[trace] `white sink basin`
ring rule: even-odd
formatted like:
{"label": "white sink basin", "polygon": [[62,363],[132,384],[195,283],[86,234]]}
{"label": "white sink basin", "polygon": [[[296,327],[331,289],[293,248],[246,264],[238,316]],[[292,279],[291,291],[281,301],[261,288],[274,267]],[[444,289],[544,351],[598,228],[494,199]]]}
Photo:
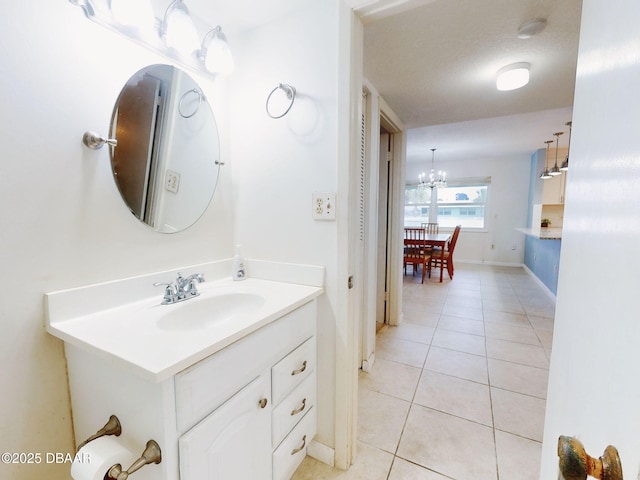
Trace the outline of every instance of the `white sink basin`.
{"label": "white sink basin", "polygon": [[[175,276],[175,272],[164,272],[50,293],[46,294],[47,314],[47,331],[68,343],[116,363],[154,382],[163,381],[225,347],[316,298],[322,293],[322,286],[305,283],[293,283],[255,278],[249,278],[242,282],[234,282],[230,277],[216,278],[216,272],[230,269],[229,261],[189,267],[191,271],[203,272],[208,280],[197,286],[201,293],[198,297],[171,305],[161,305],[162,293],[153,284]],[[311,274],[314,283],[321,283],[322,275],[315,276]]]}
{"label": "white sink basin", "polygon": [[157,327],[163,330],[178,331],[204,329],[224,323],[257,310],[265,303],[265,298],[259,294],[242,292],[240,293],[229,293],[211,296],[201,296],[172,305],[162,306],[168,310],[157,322]]}

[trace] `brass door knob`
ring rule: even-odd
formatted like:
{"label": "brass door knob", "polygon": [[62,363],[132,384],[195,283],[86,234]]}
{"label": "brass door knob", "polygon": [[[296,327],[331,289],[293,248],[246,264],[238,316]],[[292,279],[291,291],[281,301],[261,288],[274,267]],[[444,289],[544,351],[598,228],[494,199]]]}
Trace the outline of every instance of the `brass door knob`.
{"label": "brass door knob", "polygon": [[622,469],[618,452],[616,448],[612,446],[607,446],[602,456],[598,459],[593,458],[587,454],[583,445],[580,441],[572,437],[564,436],[560,436],[558,440],[558,445],[559,467],[564,480],[585,480],[588,475],[601,480],[623,480]]}

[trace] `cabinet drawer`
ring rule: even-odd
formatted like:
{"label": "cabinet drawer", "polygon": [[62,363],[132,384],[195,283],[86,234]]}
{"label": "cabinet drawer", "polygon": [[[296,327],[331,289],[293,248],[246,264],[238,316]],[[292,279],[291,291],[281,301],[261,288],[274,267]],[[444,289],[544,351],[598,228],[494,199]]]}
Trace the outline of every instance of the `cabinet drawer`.
{"label": "cabinet drawer", "polygon": [[296,389],[283,399],[281,403],[273,410],[272,417],[272,442],[274,449],[291,430],[306,414],[316,403],[316,375],[313,371]]}
{"label": "cabinet drawer", "polygon": [[289,480],[306,455],[307,446],[316,434],[316,408],[312,407],[300,422],[273,453],[273,480]]}
{"label": "cabinet drawer", "polygon": [[278,405],[282,399],[313,372],[315,371],[316,365],[316,341],[315,336],[305,342],[272,367],[272,398],[274,405]]}
{"label": "cabinet drawer", "polygon": [[176,420],[179,433],[183,433],[198,422],[246,385],[249,380],[256,377],[286,355],[294,347],[315,334],[316,305],[314,301],[303,306],[249,335],[176,375],[175,380],[176,408]]}

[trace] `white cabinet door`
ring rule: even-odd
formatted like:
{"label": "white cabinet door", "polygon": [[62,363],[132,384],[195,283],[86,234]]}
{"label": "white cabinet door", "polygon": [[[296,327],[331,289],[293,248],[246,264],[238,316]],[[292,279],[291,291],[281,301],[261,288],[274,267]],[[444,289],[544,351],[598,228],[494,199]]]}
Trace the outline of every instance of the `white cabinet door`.
{"label": "white cabinet door", "polygon": [[213,412],[179,439],[180,464],[181,480],[267,480],[271,478],[272,465],[270,424],[271,420],[270,379],[268,374],[260,376]]}

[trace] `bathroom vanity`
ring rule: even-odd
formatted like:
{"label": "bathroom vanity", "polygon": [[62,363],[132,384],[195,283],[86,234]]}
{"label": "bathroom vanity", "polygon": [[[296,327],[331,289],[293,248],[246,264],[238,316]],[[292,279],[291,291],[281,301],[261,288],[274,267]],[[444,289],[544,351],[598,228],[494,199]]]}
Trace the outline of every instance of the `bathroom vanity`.
{"label": "bathroom vanity", "polygon": [[[289,267],[298,284],[277,279],[251,278],[238,283],[218,276],[219,271],[230,271],[228,261],[182,269],[187,273],[203,270],[207,281],[199,286],[200,296],[175,305],[161,305],[161,290],[146,287],[165,280],[177,272],[167,272],[54,293],[46,294],[48,311],[47,330],[65,342],[75,435],[78,443],[93,434],[114,413],[123,425],[120,440],[135,453],[140,453],[149,439],[155,440],[162,450],[162,463],[143,467],[132,475],[139,479],[189,480],[212,479],[289,479],[305,455],[307,446],[316,433],[316,299],[322,292],[323,269],[316,267]],[[142,301],[132,293],[144,291]],[[270,266],[262,265],[267,278]]]}

